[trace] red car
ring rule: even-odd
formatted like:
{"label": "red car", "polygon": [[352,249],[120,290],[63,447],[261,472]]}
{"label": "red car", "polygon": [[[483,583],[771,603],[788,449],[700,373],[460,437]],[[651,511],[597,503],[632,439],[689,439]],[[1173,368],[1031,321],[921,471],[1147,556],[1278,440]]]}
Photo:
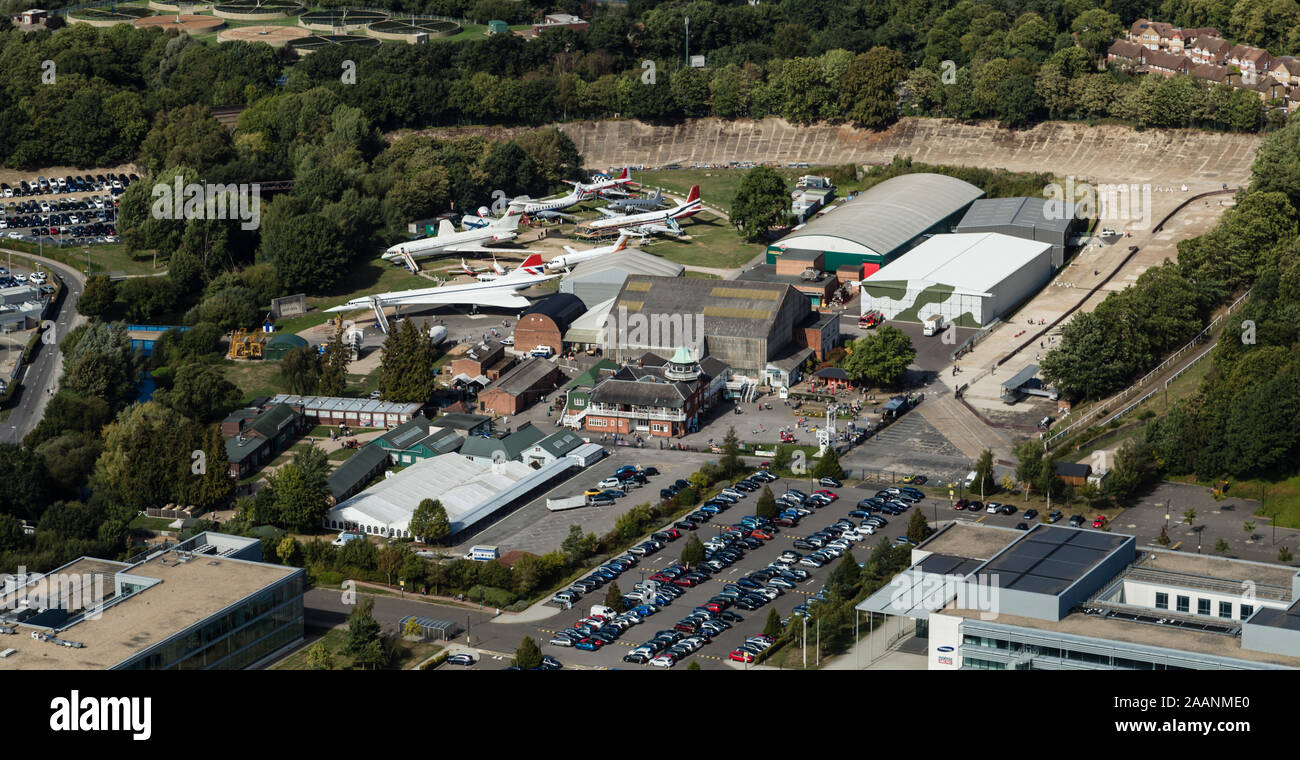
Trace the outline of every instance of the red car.
{"label": "red car", "polygon": [[784,527],[794,527],[795,521],[787,517],[779,517],[774,520],[774,524]]}
{"label": "red car", "polygon": [[717,613],[724,612],[728,605],[718,602],[710,601],[703,605],[705,608]]}
{"label": "red car", "polygon": [[955,510],[965,510],[969,505],[969,500],[964,498],[955,502],[954,507]]}
{"label": "red car", "polygon": [[1099,515],[1092,521],[1092,527],[1096,528],[1100,528],[1104,527],[1106,523],[1106,519],[1105,515]]}
{"label": "red car", "polygon": [[788,443],[792,443],[796,441],[795,437],[792,433],[786,432],[781,432],[780,435],[781,442]]}
{"label": "red car", "polygon": [[729,657],[730,660],[744,663],[749,663],[754,662],[755,657],[751,652],[738,649],[730,652]]}
{"label": "red car", "polygon": [[766,541],[766,540],[770,540],[774,537],[769,531],[760,528],[752,531],[751,536],[758,539]]}
{"label": "red car", "polygon": [[689,588],[698,585],[698,581],[692,578],[678,578],[671,581],[676,585]]}
{"label": "red car", "polygon": [[648,579],[663,583],[668,583],[672,581],[673,577],[669,575],[662,573],[657,573],[648,577],[650,578]]}
{"label": "red car", "polygon": [[823,489],[814,492],[814,493],[825,496],[829,498],[833,501],[838,500],[838,495],[831,491]]}
{"label": "red car", "polygon": [[768,470],[770,467],[770,462],[764,461],[759,463],[759,469],[764,470]]}
{"label": "red car", "polygon": [[674,528],[670,528],[663,531],[668,534],[669,540],[676,540],[682,536],[681,532]]}

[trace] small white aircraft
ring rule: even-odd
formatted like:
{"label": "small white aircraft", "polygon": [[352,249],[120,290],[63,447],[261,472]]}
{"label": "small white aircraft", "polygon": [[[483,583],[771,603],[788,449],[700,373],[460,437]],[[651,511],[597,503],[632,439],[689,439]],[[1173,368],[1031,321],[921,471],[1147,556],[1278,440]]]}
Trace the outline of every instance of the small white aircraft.
{"label": "small white aircraft", "polygon": [[677,222],[673,218],[668,218],[662,223],[649,223],[626,228],[630,232],[638,235],[644,238],[657,234],[671,235],[675,237],[682,237],[685,233]]}
{"label": "small white aircraft", "polygon": [[621,251],[625,249],[629,240],[633,235],[627,231],[621,231],[617,242],[613,245],[589,249],[581,252],[569,246],[564,246],[566,254],[554,258],[545,265],[548,270],[555,270],[562,269],[568,272],[572,266],[578,263]]}
{"label": "small white aircraft", "polygon": [[522,196],[510,202],[509,207],[511,213],[518,213],[530,218],[550,218],[556,216],[563,216],[560,211],[576,205],[594,196],[595,192],[586,190],[579,186],[569,193],[556,198],[535,200]]}
{"label": "small white aircraft", "polygon": [[628,169],[624,167],[620,174],[614,177],[604,174],[595,175],[590,183],[583,183],[565,180],[566,183],[574,185],[575,189],[603,196],[612,195],[627,195],[624,187],[637,189],[641,186],[632,180]]}
{"label": "small white aircraft", "polygon": [[384,312],[384,307],[421,306],[458,305],[489,306],[515,309],[527,307],[530,303],[526,297],[519,295],[517,291],[560,276],[545,274],[541,255],[533,253],[517,269],[487,282],[452,285],[377,294],[355,298],[341,305],[325,310],[329,312],[344,312],[367,308],[373,309],[381,330],[388,332],[388,319]]}
{"label": "small white aircraft", "polygon": [[397,244],[388,248],[382,255],[382,259],[390,261],[404,261],[412,271],[417,271],[415,260],[445,253],[495,253],[494,249],[487,248],[485,244],[504,242],[516,238],[521,216],[508,212],[504,217],[491,219],[484,227],[457,232],[449,219],[441,220],[437,236]]}
{"label": "small white aircraft", "polygon": [[467,264],[464,258],[461,259],[462,270],[467,274],[475,278],[481,282],[486,282],[494,280],[506,274],[507,270],[501,265],[497,261],[494,254],[491,269],[476,269],[472,266]]}

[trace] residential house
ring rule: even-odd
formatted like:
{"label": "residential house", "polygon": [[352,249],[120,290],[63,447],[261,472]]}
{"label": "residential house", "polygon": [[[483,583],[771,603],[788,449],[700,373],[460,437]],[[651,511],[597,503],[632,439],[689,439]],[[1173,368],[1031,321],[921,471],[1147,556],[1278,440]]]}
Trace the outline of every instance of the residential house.
{"label": "residential house", "polygon": [[1236,66],[1241,73],[1244,84],[1254,84],[1256,80],[1262,76],[1266,76],[1271,67],[1272,58],[1269,52],[1261,48],[1243,45],[1236,45],[1231,48],[1227,60],[1228,65]]}
{"label": "residential house", "polygon": [[1271,60],[1269,72],[1273,79],[1289,88],[1300,84],[1300,59],[1292,56],[1280,56]]}
{"label": "residential house", "polygon": [[514,358],[506,354],[506,349],[499,339],[487,338],[472,346],[461,355],[451,360],[445,371],[452,375],[466,375],[472,378],[481,375],[490,380],[496,380],[514,364]]}
{"label": "residential house", "polygon": [[1233,46],[1227,41],[1219,37],[1209,36],[1201,36],[1195,38],[1188,47],[1185,52],[1192,61],[1197,64],[1211,63],[1216,64],[1225,64],[1230,56]]}
{"label": "residential house", "polygon": [[422,415],[419,415],[375,440],[374,444],[384,450],[394,464],[409,465],[421,459],[426,459],[457,450],[467,438],[452,428],[435,425]]}
{"label": "residential house", "polygon": [[464,442],[459,453],[473,461],[481,463],[491,463],[495,461],[520,461],[523,453],[547,437],[547,433],[530,423],[526,423],[515,432],[502,438],[480,437],[471,437]]}
{"label": "residential house", "polygon": [[1188,73],[1196,79],[1215,84],[1228,84],[1236,87],[1241,85],[1241,75],[1231,67],[1224,65],[1218,65],[1210,63],[1193,65]]}
{"label": "residential house", "polygon": [[1139,19],[1131,26],[1128,35],[1129,40],[1136,43],[1149,50],[1162,50],[1167,48],[1175,29],[1171,24],[1143,19]]}
{"label": "residential house", "polygon": [[1149,50],[1144,54],[1145,72],[1167,77],[1188,73],[1191,62],[1180,54],[1158,50]]}
{"label": "residential house", "polygon": [[536,469],[551,463],[565,456],[575,449],[584,444],[585,440],[574,433],[566,430],[562,430],[546,437],[521,453],[521,461],[526,464]]}
{"label": "residential house", "polygon": [[1143,64],[1143,54],[1146,49],[1140,44],[1125,40],[1115,40],[1107,50],[1107,63],[1113,67],[1130,71]]}

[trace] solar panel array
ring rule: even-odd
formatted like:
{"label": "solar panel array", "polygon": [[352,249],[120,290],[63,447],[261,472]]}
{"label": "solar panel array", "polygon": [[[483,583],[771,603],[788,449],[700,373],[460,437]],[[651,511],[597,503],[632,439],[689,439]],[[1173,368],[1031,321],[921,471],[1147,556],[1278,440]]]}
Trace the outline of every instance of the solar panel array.
{"label": "solar panel array", "polygon": [[927,574],[946,575],[958,575],[967,576],[982,564],[982,560],[973,559],[942,554],[932,554],[921,561],[918,567]]}
{"label": "solar panel array", "polygon": [[1123,543],[1126,537],[1096,531],[1078,530],[1048,526],[1039,526],[988,563],[981,571],[981,575],[997,574],[1000,588],[1057,596]]}
{"label": "solar panel array", "polygon": [[1266,608],[1260,609],[1250,620],[1250,624],[1262,625],[1296,631],[1300,631],[1300,600],[1286,610],[1277,610]]}

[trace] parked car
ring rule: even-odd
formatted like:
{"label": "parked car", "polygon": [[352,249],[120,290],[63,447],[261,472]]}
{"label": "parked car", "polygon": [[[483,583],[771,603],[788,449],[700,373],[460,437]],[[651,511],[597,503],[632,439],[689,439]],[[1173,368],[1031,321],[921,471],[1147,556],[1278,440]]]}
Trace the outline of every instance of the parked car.
{"label": "parked car", "polygon": [[1048,513],[1047,519],[1049,523],[1053,523],[1057,522],[1062,519],[1063,515],[1059,510],[1054,510]]}
{"label": "parked car", "polygon": [[467,666],[471,666],[475,664],[476,660],[472,655],[463,653],[449,656],[446,661],[449,664]]}

